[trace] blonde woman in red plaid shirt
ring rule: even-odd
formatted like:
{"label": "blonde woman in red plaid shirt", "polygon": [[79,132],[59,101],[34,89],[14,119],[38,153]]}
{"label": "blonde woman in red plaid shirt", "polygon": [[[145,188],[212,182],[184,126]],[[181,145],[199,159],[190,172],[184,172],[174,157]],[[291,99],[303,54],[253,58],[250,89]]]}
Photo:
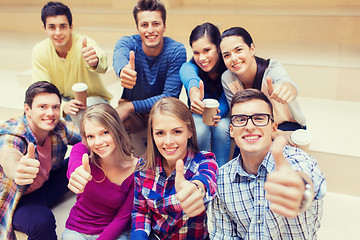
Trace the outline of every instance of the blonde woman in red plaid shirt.
{"label": "blonde woman in red plaid shirt", "polygon": [[216,178],[218,170],[214,154],[209,152],[199,152],[198,147],[194,122],[188,107],[178,99],[169,97],[162,99],[155,103],[149,115],[148,132],[148,144],[144,158],[139,161],[138,169],[135,173],[135,194],[134,207],[132,215],[132,228],[131,239],[209,239],[206,210],[207,204],[213,199],[216,189]]}

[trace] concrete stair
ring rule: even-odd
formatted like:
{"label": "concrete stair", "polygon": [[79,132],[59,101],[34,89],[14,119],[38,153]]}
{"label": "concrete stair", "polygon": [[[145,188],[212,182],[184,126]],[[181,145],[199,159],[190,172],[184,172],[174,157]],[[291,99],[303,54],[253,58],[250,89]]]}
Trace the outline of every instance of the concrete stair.
{"label": "concrete stair", "polygon": [[[350,118],[356,119],[359,107],[360,95],[357,87],[360,74],[360,29],[360,4],[354,0],[350,0],[345,3],[337,0],[325,1],[317,1],[317,5],[310,4],[310,0],[296,4],[292,1],[274,0],[266,5],[256,3],[246,4],[242,1],[226,0],[222,1],[212,0],[190,1],[184,0],[180,2],[168,0],[166,4],[172,6],[168,8],[166,35],[175,38],[186,46],[189,59],[192,54],[188,42],[189,33],[195,25],[208,21],[217,24],[222,31],[231,26],[244,26],[252,34],[256,47],[257,55],[266,58],[275,58],[283,64],[291,77],[299,87],[302,108],[308,120],[308,126],[314,137],[310,150],[319,160],[330,175],[338,169],[337,165],[343,166],[339,159],[346,159],[350,163],[359,164],[360,153],[354,150],[360,141],[355,140],[354,129],[341,131],[332,139],[337,128],[336,113],[343,112]],[[12,82],[3,87],[10,87],[18,91],[4,91],[3,98],[10,99],[15,95],[20,100],[31,80],[31,49],[35,43],[46,37],[40,18],[41,1],[34,1],[30,4],[21,4],[20,0],[15,1],[2,1],[0,11],[0,54],[8,57],[0,59],[1,81]],[[116,41],[122,36],[137,33],[131,11],[136,1],[107,0],[100,4],[92,1],[85,5],[82,0],[68,2],[73,14],[74,31],[93,37],[107,53],[109,63],[111,67],[113,50]],[[103,78],[115,97],[112,103],[116,104],[122,90],[111,68]],[[360,191],[350,188],[346,190],[341,187],[342,182],[337,183],[339,173],[334,175],[334,182],[329,178],[329,190],[360,196]],[[3,108],[22,110],[22,102],[3,100],[0,104]],[[353,174],[348,175],[351,180],[356,173],[353,166]],[[26,19],[26,24],[18,19]],[[326,163],[332,159],[331,165]],[[327,107],[333,107],[326,112]],[[185,92],[181,97],[186,98]],[[345,124],[348,128],[351,124]]]}
{"label": "concrete stair", "polygon": [[[207,21],[217,24],[221,31],[233,26],[243,26],[250,32],[254,39],[258,56],[266,58],[275,58],[283,64],[291,77],[299,87],[299,101],[308,122],[308,129],[314,138],[310,146],[310,153],[316,158],[327,177],[329,194],[326,198],[323,224],[318,239],[333,239],[338,238],[347,239],[342,235],[346,231],[352,237],[359,233],[356,227],[337,225],[334,220],[341,217],[347,219],[354,215],[354,210],[360,202],[360,196],[358,172],[360,165],[359,139],[360,131],[356,124],[360,118],[360,0],[320,0],[316,1],[262,0],[255,1],[233,0],[164,0],[167,10],[167,28],[165,34],[181,42],[186,46],[189,59],[192,54],[188,42],[189,33],[197,25]],[[40,18],[40,10],[45,1],[41,0],[25,1],[19,0],[1,0],[0,5],[0,54],[4,57],[0,59],[0,122],[14,116],[22,115],[24,94],[30,82],[31,76],[31,49],[34,44],[46,37]],[[95,39],[108,55],[109,66],[111,66],[113,49],[116,41],[122,36],[137,33],[132,15],[132,9],[137,0],[106,0],[102,1],[90,0],[63,1],[72,9],[74,30]],[[123,90],[111,67],[102,79],[115,97],[111,103],[114,107]],[[73,197],[56,208],[61,216],[61,209],[72,207]],[[58,221],[59,233],[63,231],[64,220]],[[182,100],[187,101],[184,90],[181,95]],[[66,218],[69,211],[65,212],[60,219]]]}

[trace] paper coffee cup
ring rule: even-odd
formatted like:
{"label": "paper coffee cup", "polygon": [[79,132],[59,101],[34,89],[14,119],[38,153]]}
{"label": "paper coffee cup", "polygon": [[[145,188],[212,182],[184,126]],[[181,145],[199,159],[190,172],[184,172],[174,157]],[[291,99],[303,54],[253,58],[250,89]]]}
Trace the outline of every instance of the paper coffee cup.
{"label": "paper coffee cup", "polygon": [[86,106],[87,92],[88,86],[84,83],[75,83],[72,87],[72,89],[74,93],[74,97],[75,99],[80,101],[81,102]]}
{"label": "paper coffee cup", "polygon": [[303,129],[299,129],[295,131],[291,134],[291,139],[297,146],[299,148],[307,152],[312,139],[310,132]]}
{"label": "paper coffee cup", "polygon": [[219,102],[215,99],[205,99],[204,98],[203,103],[205,103],[205,107],[202,116],[203,123],[207,125],[212,126],[214,125],[213,116],[217,115],[218,113]]}

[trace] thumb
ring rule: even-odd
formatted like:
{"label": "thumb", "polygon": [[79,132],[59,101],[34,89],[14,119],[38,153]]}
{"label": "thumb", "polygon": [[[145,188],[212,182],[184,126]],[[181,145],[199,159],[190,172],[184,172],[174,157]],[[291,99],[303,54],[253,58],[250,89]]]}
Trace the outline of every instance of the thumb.
{"label": "thumb", "polygon": [[83,154],[82,160],[82,164],[84,168],[84,170],[91,174],[91,169],[89,163],[89,158],[88,154]]}
{"label": "thumb", "polygon": [[276,170],[291,168],[291,166],[287,159],[284,157],[283,153],[283,149],[285,146],[287,142],[286,138],[283,136],[281,135],[275,138],[271,147],[271,152],[273,156],[275,162],[275,166]]}
{"label": "thumb", "polygon": [[27,153],[27,157],[33,159],[35,159],[35,147],[33,143],[29,143],[28,146]]}
{"label": "thumb", "polygon": [[82,48],[86,48],[87,46],[87,38],[85,37],[83,37],[82,42]]}
{"label": "thumb", "polygon": [[199,83],[200,95],[200,100],[203,100],[204,96],[204,84],[202,80],[201,79]]}
{"label": "thumb", "polygon": [[177,192],[182,189],[182,183],[186,181],[185,177],[184,176],[184,165],[183,160],[179,159],[176,163],[176,170],[175,183],[175,187]]}
{"label": "thumb", "polygon": [[131,67],[132,70],[135,70],[135,55],[134,51],[130,51],[129,56],[129,63]]}
{"label": "thumb", "polygon": [[266,77],[268,91],[269,95],[272,95],[274,88],[274,86],[272,82],[272,78],[268,76],[267,79]]}

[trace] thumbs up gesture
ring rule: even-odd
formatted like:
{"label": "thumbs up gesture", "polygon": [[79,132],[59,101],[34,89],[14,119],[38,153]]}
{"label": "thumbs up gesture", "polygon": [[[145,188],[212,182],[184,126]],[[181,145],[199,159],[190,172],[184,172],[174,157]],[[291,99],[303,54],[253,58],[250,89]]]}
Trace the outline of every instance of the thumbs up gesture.
{"label": "thumbs up gesture", "polygon": [[20,159],[17,166],[15,175],[14,180],[16,184],[21,185],[25,185],[32,184],[37,175],[39,171],[40,163],[36,158],[35,160],[35,147],[33,143],[29,143],[27,151],[27,154]]}
{"label": "thumbs up gesture", "polygon": [[281,83],[277,84],[273,84],[272,79],[269,75],[266,79],[267,83],[268,92],[271,98],[278,102],[283,104],[287,104],[291,102],[296,98],[297,94],[297,90],[294,85],[289,82]]}
{"label": "thumbs up gesture", "polygon": [[75,169],[75,170],[71,175],[69,181],[68,188],[73,192],[77,194],[79,194],[83,192],[86,185],[92,178],[90,165],[89,164],[89,159],[88,154],[84,154],[82,158],[82,165],[81,165]]}
{"label": "thumbs up gesture", "polygon": [[[198,189],[197,189],[196,185],[185,179],[183,171],[184,171],[184,165],[183,160],[177,160],[176,165],[175,187],[176,191],[176,197],[180,202],[180,204],[183,209],[183,211],[191,217],[197,216],[202,213],[205,209],[202,192]],[[203,190],[204,188],[203,184],[199,181],[195,181]]]}
{"label": "thumbs up gesture", "polygon": [[85,36],[82,41],[82,53],[83,57],[89,66],[96,68],[98,64],[99,60],[99,59],[96,54],[96,51],[92,48],[94,47],[87,47],[87,39]]}
{"label": "thumbs up gesture", "polygon": [[301,173],[293,170],[290,164],[283,154],[283,149],[287,142],[286,138],[282,136],[278,136],[274,141],[271,150],[271,152],[275,162],[275,171],[269,174],[265,183],[265,189],[266,193],[265,197],[271,202],[270,207],[271,210],[276,213],[283,216],[292,218],[297,216],[299,212],[305,189],[305,185],[300,175]]}
{"label": "thumbs up gesture", "polygon": [[137,77],[137,73],[135,70],[135,55],[134,51],[130,51],[129,56],[129,61],[127,65],[121,70],[120,75],[121,85],[125,88],[131,89],[135,86]]}
{"label": "thumbs up gesture", "polygon": [[204,84],[202,80],[200,80],[199,84],[199,88],[196,87],[192,87],[189,91],[189,96],[191,103],[190,108],[191,112],[195,113],[196,114],[202,115],[203,111],[204,111],[205,105],[202,101],[204,97]]}

